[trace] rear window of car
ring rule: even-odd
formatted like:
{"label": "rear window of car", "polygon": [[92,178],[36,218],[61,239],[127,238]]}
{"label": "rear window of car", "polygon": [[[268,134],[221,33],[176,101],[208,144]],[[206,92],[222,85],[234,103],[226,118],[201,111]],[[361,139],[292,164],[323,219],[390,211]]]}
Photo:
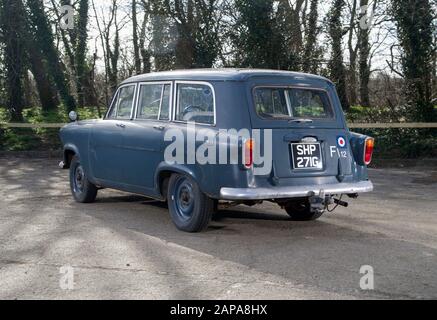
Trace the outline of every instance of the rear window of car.
{"label": "rear window of car", "polygon": [[293,88],[259,87],[254,90],[256,111],[259,116],[264,119],[272,120],[276,119],[281,120],[287,120],[304,118],[309,119],[330,119],[334,118],[334,112],[330,100],[326,91],[322,90],[302,88]]}

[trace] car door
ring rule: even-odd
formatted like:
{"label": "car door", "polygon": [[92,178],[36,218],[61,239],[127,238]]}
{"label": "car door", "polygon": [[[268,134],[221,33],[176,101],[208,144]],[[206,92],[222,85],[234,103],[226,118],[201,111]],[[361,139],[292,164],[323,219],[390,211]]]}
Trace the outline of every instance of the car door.
{"label": "car door", "polygon": [[155,186],[155,172],[157,167],[164,159],[164,134],[167,129],[170,118],[170,110],[172,90],[172,82],[151,82],[139,84],[137,104],[134,120],[127,124],[123,134],[123,142],[124,150],[123,155],[126,160],[123,170],[123,182],[128,185],[145,190],[153,190]]}
{"label": "car door", "polygon": [[123,134],[132,117],[137,84],[128,84],[119,88],[113,100],[113,102],[105,119],[97,123],[93,128],[90,139],[90,143],[91,157],[90,161],[93,176],[103,185],[108,184],[104,182],[116,183],[120,183],[122,179],[122,164],[124,160],[123,149]]}

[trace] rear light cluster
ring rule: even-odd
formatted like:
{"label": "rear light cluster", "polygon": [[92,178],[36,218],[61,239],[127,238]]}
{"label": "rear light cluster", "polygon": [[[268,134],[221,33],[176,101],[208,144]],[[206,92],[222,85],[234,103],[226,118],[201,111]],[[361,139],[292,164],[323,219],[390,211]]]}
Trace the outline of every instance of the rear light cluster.
{"label": "rear light cluster", "polygon": [[253,157],[254,151],[254,140],[250,139],[249,139],[244,142],[244,167],[247,169],[251,169],[254,163],[254,155]]}
{"label": "rear light cluster", "polygon": [[373,152],[374,152],[375,140],[372,138],[367,138],[365,144],[364,161],[366,165],[368,165],[372,162]]}

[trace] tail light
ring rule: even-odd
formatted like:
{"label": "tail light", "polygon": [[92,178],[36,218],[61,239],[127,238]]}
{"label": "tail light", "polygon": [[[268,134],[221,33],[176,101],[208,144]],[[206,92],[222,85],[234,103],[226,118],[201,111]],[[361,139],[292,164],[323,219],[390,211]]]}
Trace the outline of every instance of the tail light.
{"label": "tail light", "polygon": [[244,166],[247,170],[248,169],[252,168],[254,160],[253,154],[254,152],[254,141],[251,139],[249,139],[245,141],[244,146]]}
{"label": "tail light", "polygon": [[373,154],[374,150],[375,140],[372,138],[367,138],[365,144],[364,161],[366,165],[369,165],[372,161]]}

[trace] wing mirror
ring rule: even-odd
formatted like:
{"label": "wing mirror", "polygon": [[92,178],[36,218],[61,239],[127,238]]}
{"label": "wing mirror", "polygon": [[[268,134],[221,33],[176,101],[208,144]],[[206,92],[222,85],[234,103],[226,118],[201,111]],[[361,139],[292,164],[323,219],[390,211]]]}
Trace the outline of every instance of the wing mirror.
{"label": "wing mirror", "polygon": [[78,115],[75,111],[71,111],[69,114],[69,119],[72,121],[70,122],[74,122],[78,121]]}

